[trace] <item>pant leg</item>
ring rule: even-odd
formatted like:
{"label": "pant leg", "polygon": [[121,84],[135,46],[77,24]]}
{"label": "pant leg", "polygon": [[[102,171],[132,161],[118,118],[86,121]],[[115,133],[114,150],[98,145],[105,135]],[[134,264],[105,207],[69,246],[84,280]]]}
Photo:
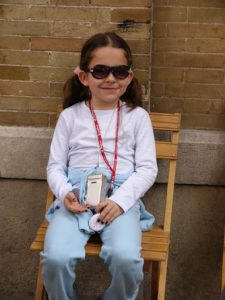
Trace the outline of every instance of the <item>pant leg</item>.
{"label": "pant leg", "polygon": [[115,219],[110,225],[106,226],[101,234],[101,237],[103,244],[101,251],[100,256],[108,265],[112,278],[111,284],[105,293],[103,299],[106,300],[135,300],[138,293],[140,283],[143,279],[143,260],[141,257],[141,239],[140,216],[139,208],[135,206],[126,213]]}
{"label": "pant leg", "polygon": [[77,299],[76,293],[74,290],[73,286],[75,278],[75,266],[78,260],[83,260],[85,257],[85,250],[84,248],[89,238],[89,235],[79,230],[77,220],[72,213],[67,210],[63,205],[59,210],[56,211],[52,220],[47,230],[45,239],[44,250],[41,254],[42,269],[44,285],[48,294],[49,300],[71,300]]}

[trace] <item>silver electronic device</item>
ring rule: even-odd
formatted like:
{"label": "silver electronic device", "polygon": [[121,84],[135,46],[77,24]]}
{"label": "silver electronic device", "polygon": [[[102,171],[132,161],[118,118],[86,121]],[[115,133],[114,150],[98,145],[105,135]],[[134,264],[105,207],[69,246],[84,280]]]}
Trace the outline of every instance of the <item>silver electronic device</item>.
{"label": "silver electronic device", "polygon": [[101,174],[93,174],[95,175],[90,175],[88,176],[87,185],[87,190],[85,198],[87,204],[89,204],[92,206],[97,206],[101,201],[105,199],[106,195],[106,191],[107,179],[105,175]]}

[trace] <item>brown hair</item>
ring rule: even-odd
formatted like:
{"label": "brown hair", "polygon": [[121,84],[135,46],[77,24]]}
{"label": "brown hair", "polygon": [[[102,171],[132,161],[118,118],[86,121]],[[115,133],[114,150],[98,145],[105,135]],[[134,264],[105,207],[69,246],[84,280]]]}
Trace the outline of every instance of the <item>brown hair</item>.
{"label": "brown hair", "polygon": [[[131,51],[126,41],[114,32],[108,32],[104,33],[100,33],[96,34],[87,40],[84,45],[81,51],[80,64],[80,69],[86,71],[87,71],[92,58],[92,54],[95,49],[102,47],[111,46],[111,47],[123,49],[127,60],[128,66],[132,67],[132,56]],[[69,107],[76,103],[90,99],[91,93],[88,87],[84,86],[80,81],[77,75],[75,73],[72,77],[67,80],[65,84],[63,89],[64,95],[63,104],[63,108]],[[138,106],[142,106],[142,91],[141,86],[135,76],[127,88],[126,92],[119,98],[126,102],[129,107],[134,108]]]}

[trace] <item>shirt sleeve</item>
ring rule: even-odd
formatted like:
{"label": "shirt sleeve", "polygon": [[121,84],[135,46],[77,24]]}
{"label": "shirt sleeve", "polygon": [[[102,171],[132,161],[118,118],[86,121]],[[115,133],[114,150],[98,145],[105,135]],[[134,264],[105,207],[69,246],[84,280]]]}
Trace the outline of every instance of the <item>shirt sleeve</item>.
{"label": "shirt sleeve", "polygon": [[47,167],[47,180],[50,187],[56,198],[60,200],[60,201],[64,201],[65,196],[68,192],[72,191],[72,186],[68,179],[67,172],[68,158],[69,148],[70,128],[68,120],[65,116],[64,111],[63,111],[60,116],[57,123],[53,136],[52,142],[51,143],[49,159]]}
{"label": "shirt sleeve", "polygon": [[144,110],[144,114],[138,117],[137,123],[135,127],[135,140],[134,171],[132,174],[109,198],[118,204],[125,212],[135,204],[138,199],[144,196],[147,191],[153,184],[156,178],[158,170],[157,166],[156,157],[155,141],[151,121],[147,112]]}

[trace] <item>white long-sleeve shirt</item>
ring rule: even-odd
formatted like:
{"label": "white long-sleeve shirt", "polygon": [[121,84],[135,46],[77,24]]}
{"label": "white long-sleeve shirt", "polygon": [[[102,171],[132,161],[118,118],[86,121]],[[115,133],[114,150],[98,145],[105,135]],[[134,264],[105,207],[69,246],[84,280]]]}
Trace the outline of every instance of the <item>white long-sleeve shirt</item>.
{"label": "white long-sleeve shirt", "polygon": [[[63,201],[67,193],[73,190],[72,186],[67,177],[67,168],[70,167],[77,169],[84,170],[95,167],[99,161],[99,167],[108,168],[103,159],[99,153],[99,146],[96,133],[96,129],[89,109],[83,101],[62,111],[56,126],[51,144],[49,160],[47,168],[47,178],[49,186],[55,195],[59,200]],[[156,178],[157,172],[157,167],[154,136],[150,119],[148,113],[143,109],[139,107],[132,110],[123,103],[121,107],[120,117],[119,138],[118,151],[117,174],[133,173],[109,198],[116,202],[125,212],[137,202],[153,184]],[[95,110],[101,132],[105,154],[111,166],[113,166],[115,141],[116,115],[117,115],[116,110]]]}

